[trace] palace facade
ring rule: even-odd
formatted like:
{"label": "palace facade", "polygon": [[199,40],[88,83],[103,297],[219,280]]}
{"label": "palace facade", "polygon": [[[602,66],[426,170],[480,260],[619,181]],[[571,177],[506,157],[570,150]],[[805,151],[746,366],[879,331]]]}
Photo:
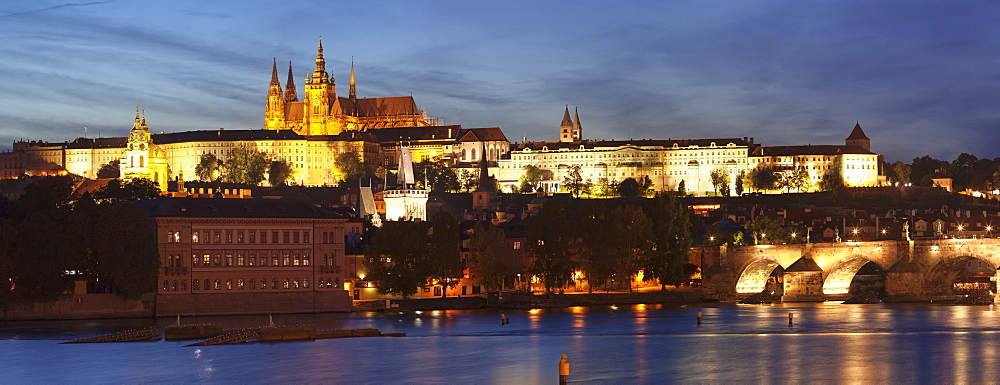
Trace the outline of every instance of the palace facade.
{"label": "palace facade", "polygon": [[838,168],[844,178],[845,185],[855,187],[879,185],[878,154],[870,152],[870,142],[858,123],[843,145],[805,146],[760,146],[750,138],[613,140],[599,141],[582,139],[582,129],[578,112],[571,118],[567,106],[560,127],[560,141],[521,142],[505,157],[499,161],[497,176],[502,187],[508,191],[517,191],[525,166],[532,165],[540,168],[543,174],[541,188],[548,192],[561,191],[563,182],[574,166],[579,166],[582,178],[595,184],[602,179],[612,182],[620,182],[628,178],[638,179],[649,177],[657,191],[676,190],[682,180],[688,193],[703,195],[714,193],[711,175],[714,170],[724,170],[730,177],[730,188],[735,189],[735,177],[756,167],[773,167],[778,171],[789,172],[800,166],[808,169],[815,190],[823,175]]}

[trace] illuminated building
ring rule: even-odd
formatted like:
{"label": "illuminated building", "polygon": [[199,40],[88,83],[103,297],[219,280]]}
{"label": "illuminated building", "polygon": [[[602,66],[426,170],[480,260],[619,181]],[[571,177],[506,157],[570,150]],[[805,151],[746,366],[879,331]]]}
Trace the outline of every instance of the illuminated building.
{"label": "illuminated building", "polygon": [[352,63],[348,97],[338,95],[334,76],[326,71],[326,64],[323,54],[322,40],[318,46],[314,72],[305,79],[303,100],[299,102],[294,81],[291,63],[289,63],[288,76],[284,92],[279,84],[276,60],[272,68],[272,75],[267,98],[264,128],[270,130],[292,130],[301,135],[336,135],[346,130],[364,131],[389,127],[408,127],[434,125],[435,121],[426,117],[424,111],[417,106],[412,96],[381,97],[373,98],[357,98],[353,61]]}
{"label": "illuminated building", "polygon": [[842,176],[845,185],[851,187],[870,187],[879,185],[878,160],[879,155],[870,151],[870,139],[866,136],[859,123],[857,123],[843,145],[768,146],[763,146],[755,148],[750,156],[750,168],[761,166],[776,169],[787,173],[802,166],[807,170],[814,189],[817,188],[824,175],[839,170]]}
{"label": "illuminated building", "polygon": [[344,288],[344,240],[347,218],[327,209],[293,200],[200,198],[163,198],[135,202],[147,210],[156,227],[160,265],[157,283],[157,315],[192,314],[252,314],[345,311],[351,311],[350,295]]}

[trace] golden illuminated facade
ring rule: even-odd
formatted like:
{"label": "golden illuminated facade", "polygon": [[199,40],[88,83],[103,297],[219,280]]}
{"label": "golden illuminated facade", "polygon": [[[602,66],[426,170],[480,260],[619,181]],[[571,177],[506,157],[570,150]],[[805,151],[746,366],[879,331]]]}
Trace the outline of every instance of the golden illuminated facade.
{"label": "golden illuminated facade", "polygon": [[833,172],[839,172],[843,178],[844,184],[849,187],[872,187],[880,185],[878,165],[879,155],[870,151],[870,141],[858,122],[843,145],[768,146],[756,147],[750,157],[750,168],[759,167],[768,167],[782,171],[789,172],[798,168],[804,168],[808,173],[813,189],[817,189],[824,175]]}
{"label": "golden illuminated facade", "polygon": [[352,64],[348,97],[337,95],[335,78],[326,71],[322,42],[319,42],[314,72],[305,79],[303,100],[299,101],[293,77],[291,63],[289,63],[288,76],[284,92],[279,82],[276,61],[273,63],[271,81],[267,97],[264,128],[270,130],[291,130],[301,135],[337,135],[346,130],[364,131],[390,127],[412,127],[429,125],[433,123],[416,104],[411,96],[368,98],[357,98],[353,61]]}
{"label": "golden illuminated facade", "polygon": [[157,183],[161,190],[166,191],[168,177],[167,166],[167,158],[165,153],[158,145],[154,144],[149,128],[146,124],[144,115],[140,118],[138,105],[134,125],[127,140],[124,155],[119,161],[120,177],[123,181],[129,181],[135,179],[147,179]]}

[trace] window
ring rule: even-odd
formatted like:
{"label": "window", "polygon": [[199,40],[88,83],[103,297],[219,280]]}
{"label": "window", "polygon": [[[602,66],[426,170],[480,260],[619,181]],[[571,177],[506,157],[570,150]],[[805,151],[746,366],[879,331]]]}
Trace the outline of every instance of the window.
{"label": "window", "polygon": [[226,290],[232,290],[233,288],[233,284],[232,279],[227,279],[226,284]]}
{"label": "window", "polygon": [[274,266],[279,266],[279,261],[278,256],[277,254],[273,254],[272,257],[271,265]]}
{"label": "window", "polygon": [[214,234],[214,243],[221,243],[221,232],[219,231],[215,231]]}
{"label": "window", "polygon": [[251,254],[248,256],[247,263],[248,261],[248,266],[255,266],[256,262],[256,256],[255,254]]}
{"label": "window", "polygon": [[272,279],[272,289],[277,289],[278,287],[278,279],[274,278],[276,279]]}
{"label": "window", "polygon": [[227,254],[226,257],[226,262],[225,266],[233,266],[233,255],[231,254]]}
{"label": "window", "polygon": [[521,249],[521,243],[520,241],[517,241],[513,242],[513,248],[514,250],[518,250]]}
{"label": "window", "polygon": [[171,291],[177,291],[178,289],[178,282],[177,280],[173,280],[171,283]]}
{"label": "window", "polygon": [[195,290],[200,290],[200,281],[198,280],[193,280],[193,285],[192,289]]}
{"label": "window", "polygon": [[261,231],[260,234],[260,239],[261,243],[267,243],[267,235],[266,231]]}
{"label": "window", "polygon": [[267,288],[266,279],[262,278],[261,277],[260,284],[260,289],[262,290],[266,290]]}
{"label": "window", "polygon": [[293,257],[293,265],[295,266],[299,266],[301,261],[300,258],[301,257],[297,254],[296,253]]}
{"label": "window", "polygon": [[249,287],[247,287],[251,290],[254,290],[256,287],[256,282],[254,279],[250,279],[249,281],[248,279]]}
{"label": "window", "polygon": [[239,290],[243,290],[244,288],[244,280],[242,279],[238,279],[237,284],[237,289]]}
{"label": "window", "polygon": [[282,284],[282,288],[287,289],[291,288],[290,287],[290,282],[288,278],[284,278]]}
{"label": "window", "polygon": [[199,243],[199,234],[197,231],[193,231],[195,232],[192,232],[192,243]]}
{"label": "window", "polygon": [[181,283],[181,290],[183,291],[187,291],[187,282],[186,280],[182,280]]}
{"label": "window", "polygon": [[272,231],[271,243],[278,243],[278,232],[276,231]]}
{"label": "window", "polygon": [[162,290],[164,291],[168,291],[169,289],[169,281],[165,280],[163,282]]}
{"label": "window", "polygon": [[323,232],[322,235],[322,243],[329,243],[328,241],[328,237],[329,233],[327,232]]}
{"label": "window", "polygon": [[293,280],[293,284],[292,288],[298,289],[299,287],[299,280],[300,279],[296,278]]}
{"label": "window", "polygon": [[302,265],[307,266],[310,264],[309,255],[308,253],[302,255]]}
{"label": "window", "polygon": [[205,279],[204,282],[204,290],[210,290],[211,288],[210,280],[209,279]]}
{"label": "window", "polygon": [[310,243],[310,233],[308,232],[303,232],[303,243]]}
{"label": "window", "polygon": [[227,231],[226,234],[226,243],[233,243],[233,231]]}
{"label": "window", "polygon": [[283,253],[282,264],[284,266],[289,266],[290,264],[290,255],[286,253],[284,255]]}
{"label": "window", "polygon": [[252,243],[256,243],[256,232],[252,231],[250,232],[249,233],[249,243],[254,244]]}
{"label": "window", "polygon": [[237,261],[237,266],[244,266],[245,259],[243,254],[238,254]]}
{"label": "window", "polygon": [[211,256],[208,254],[204,254],[203,257],[203,266],[207,267],[210,266],[211,262]]}
{"label": "window", "polygon": [[200,260],[197,254],[192,254],[192,266],[194,267],[199,265]]}
{"label": "window", "polygon": [[308,288],[309,286],[309,280],[308,278],[304,278],[302,283],[304,288]]}
{"label": "window", "polygon": [[290,237],[290,232],[286,231],[284,232],[283,233],[283,240],[285,244],[289,243]]}
{"label": "window", "polygon": [[214,289],[216,290],[220,290],[221,286],[220,285],[220,280],[216,279],[214,282]]}
{"label": "window", "polygon": [[237,243],[244,243],[244,237],[245,233],[242,231],[241,231],[237,233]]}

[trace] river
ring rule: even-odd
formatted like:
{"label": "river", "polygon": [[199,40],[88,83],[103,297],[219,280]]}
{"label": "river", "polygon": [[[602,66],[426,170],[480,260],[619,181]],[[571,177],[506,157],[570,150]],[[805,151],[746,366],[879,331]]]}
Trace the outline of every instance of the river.
{"label": "river", "polygon": [[[322,329],[374,327],[386,332],[406,332],[403,338],[353,338],[295,342],[196,347],[183,347],[185,341],[59,345],[63,341],[154,325],[167,326],[175,319],[151,319],[17,323],[0,324],[0,383],[146,383],[150,382],[333,383],[552,383],[558,380],[559,355],[567,353],[571,366],[570,383],[862,382],[867,383],[983,383],[1000,381],[1000,313],[992,307],[920,305],[848,305],[830,302],[815,304],[669,306],[663,305],[596,306],[559,309],[503,311],[511,322],[501,327],[499,310],[332,314],[273,316],[278,324],[313,324]],[[228,328],[266,325],[267,316],[189,318],[183,322],[221,322]],[[696,324],[696,312],[703,312],[702,325]],[[788,313],[794,313],[794,325],[788,326]]]}

